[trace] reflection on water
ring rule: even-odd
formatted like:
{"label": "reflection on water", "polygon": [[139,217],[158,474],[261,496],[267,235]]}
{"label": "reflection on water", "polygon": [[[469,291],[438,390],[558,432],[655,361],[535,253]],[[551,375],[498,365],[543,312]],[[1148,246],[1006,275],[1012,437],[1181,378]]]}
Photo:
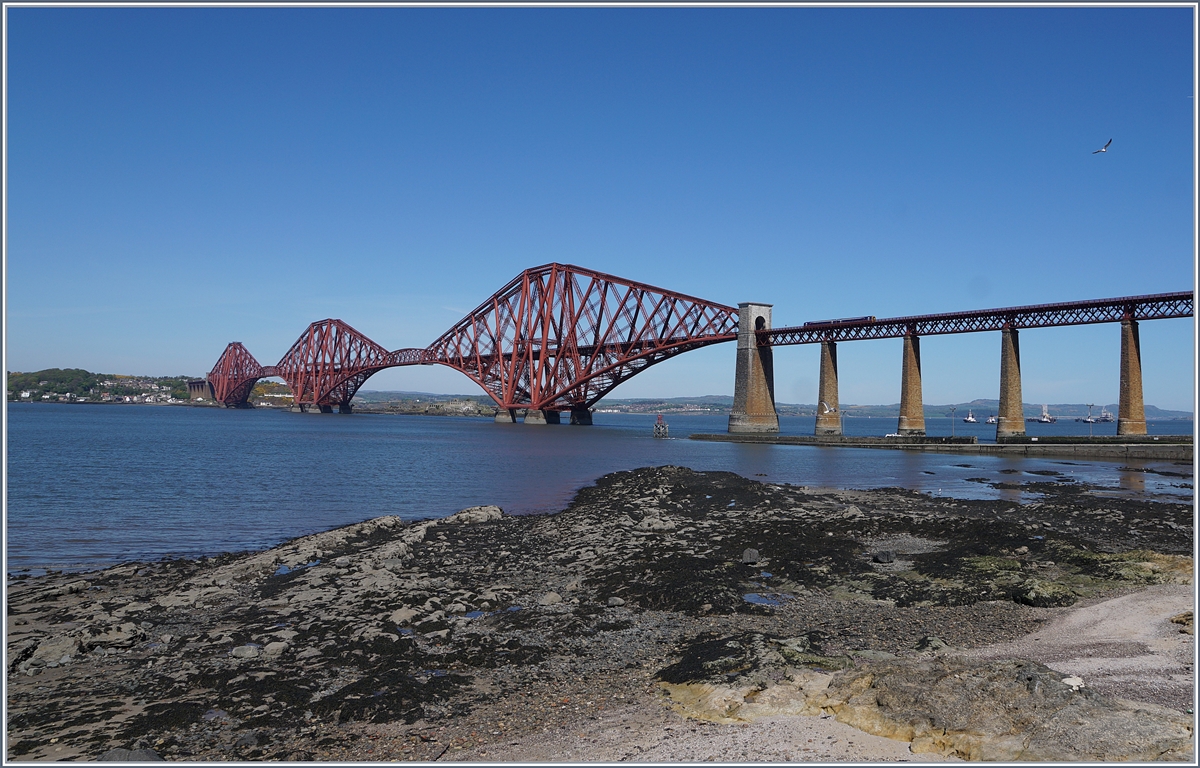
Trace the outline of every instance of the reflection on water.
{"label": "reflection on water", "polygon": [[1143,471],[1136,471],[1125,469],[1119,471],[1118,477],[1119,485],[1122,490],[1138,492],[1144,492],[1146,487],[1145,474]]}
{"label": "reflection on water", "polygon": [[[668,415],[672,439],[653,438],[654,415],[595,414],[595,426],[496,424],[489,419],[379,415],[295,414],[271,410],[9,404],[7,550],[9,569],[94,566],[118,561],[263,548],[292,537],[391,513],[409,520],[443,516],[469,506],[495,503],[511,514],[560,511],[579,488],[610,472],[665,464],[735,472],[749,478],[796,485],[850,488],[900,487],[940,496],[1028,501],[1036,497],[1019,486],[1061,477],[1127,494],[1169,494],[1190,500],[1191,464],[1159,462],[1070,461],[870,449],[713,443],[684,439],[693,432],[724,432],[728,418],[720,415]],[[847,432],[855,434],[891,431],[880,419],[846,419]],[[812,417],[781,419],[784,433],[812,434]],[[1121,472],[1122,465],[1148,470]]]}
{"label": "reflection on water", "polygon": [[1023,493],[1019,488],[1010,486],[1010,484],[1004,483],[999,489],[999,496],[1000,500],[1018,503],[1023,502]]}

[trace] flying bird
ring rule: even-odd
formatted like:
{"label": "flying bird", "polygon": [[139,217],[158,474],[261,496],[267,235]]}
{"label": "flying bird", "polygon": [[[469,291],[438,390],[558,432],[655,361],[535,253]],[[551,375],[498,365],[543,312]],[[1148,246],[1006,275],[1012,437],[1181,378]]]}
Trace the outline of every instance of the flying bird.
{"label": "flying bird", "polygon": [[1111,144],[1113,140],[1110,138],[1108,142],[1100,149],[1093,152],[1092,154],[1103,153],[1107,152],[1108,148]]}

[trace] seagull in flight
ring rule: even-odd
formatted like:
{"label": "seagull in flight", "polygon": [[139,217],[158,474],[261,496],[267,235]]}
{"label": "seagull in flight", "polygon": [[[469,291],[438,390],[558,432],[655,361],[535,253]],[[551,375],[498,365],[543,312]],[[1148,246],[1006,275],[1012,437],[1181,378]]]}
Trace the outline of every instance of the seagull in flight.
{"label": "seagull in flight", "polygon": [[1113,140],[1110,138],[1108,142],[1100,149],[1093,152],[1092,154],[1102,153],[1106,153]]}

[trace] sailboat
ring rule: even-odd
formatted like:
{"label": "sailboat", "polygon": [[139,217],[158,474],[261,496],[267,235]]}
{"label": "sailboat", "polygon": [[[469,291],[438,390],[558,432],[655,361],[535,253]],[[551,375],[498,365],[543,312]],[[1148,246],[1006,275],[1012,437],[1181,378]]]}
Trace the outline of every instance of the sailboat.
{"label": "sailboat", "polygon": [[967,416],[962,420],[966,423],[973,423],[971,424],[977,423],[978,420],[973,416],[973,411],[969,410]]}

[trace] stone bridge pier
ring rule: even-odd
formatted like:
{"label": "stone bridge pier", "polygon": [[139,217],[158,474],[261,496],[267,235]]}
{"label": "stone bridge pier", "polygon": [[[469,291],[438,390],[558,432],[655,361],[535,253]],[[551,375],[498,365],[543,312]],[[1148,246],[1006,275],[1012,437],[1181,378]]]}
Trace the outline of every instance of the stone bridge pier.
{"label": "stone bridge pier", "polygon": [[923,436],[926,434],[923,410],[923,398],[920,351],[920,339],[911,328],[909,333],[903,337],[900,410],[897,433],[901,435]]}
{"label": "stone bridge pier", "polygon": [[827,340],[820,343],[820,365],[819,388],[815,429],[815,435],[842,435],[842,425],[839,398],[836,342]]}
{"label": "stone bridge pier", "polygon": [[771,346],[758,346],[756,332],[771,329],[771,304],[746,302],[739,304],[739,316],[734,401],[729,417],[728,433],[779,433],[779,423],[774,400],[773,359]]}
{"label": "stone bridge pier", "polygon": [[1019,331],[1013,328],[1006,328],[1001,331],[1002,337],[999,405],[997,421],[997,438],[1021,436],[1025,434],[1025,425],[1023,407],[1019,349]]}
{"label": "stone bridge pier", "polygon": [[1119,398],[1117,421],[1117,435],[1147,435],[1144,408],[1140,351],[1140,339],[1137,321],[1126,317],[1121,323],[1120,371]]}

